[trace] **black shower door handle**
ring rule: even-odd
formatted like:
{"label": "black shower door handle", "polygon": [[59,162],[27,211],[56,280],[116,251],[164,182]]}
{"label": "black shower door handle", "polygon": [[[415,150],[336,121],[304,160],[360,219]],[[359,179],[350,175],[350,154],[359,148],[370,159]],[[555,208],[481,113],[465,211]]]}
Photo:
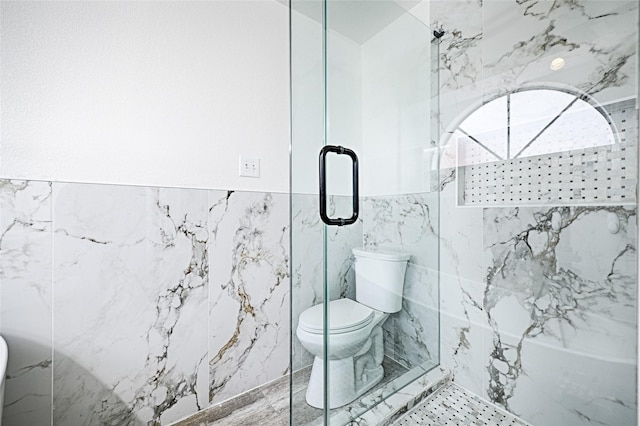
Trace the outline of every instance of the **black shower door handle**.
{"label": "black shower door handle", "polygon": [[[339,226],[350,225],[357,221],[359,213],[358,169],[358,158],[353,150],[340,146],[326,145],[320,150],[319,159],[319,174],[320,216],[323,222],[328,225]],[[326,210],[326,156],[330,151],[339,155],[348,155],[352,161],[352,182],[353,186],[352,193],[352,197],[353,212],[351,218],[328,218]]]}

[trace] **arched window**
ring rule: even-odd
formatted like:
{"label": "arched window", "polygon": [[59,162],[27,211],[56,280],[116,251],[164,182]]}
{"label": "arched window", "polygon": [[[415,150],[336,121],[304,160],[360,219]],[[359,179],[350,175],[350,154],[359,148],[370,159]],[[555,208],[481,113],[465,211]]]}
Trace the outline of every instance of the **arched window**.
{"label": "arched window", "polygon": [[467,116],[453,132],[452,136],[457,146],[457,165],[461,166],[522,158],[612,144],[616,142],[616,133],[612,127],[611,120],[606,111],[587,95],[564,90],[537,87],[535,88],[524,88],[500,95],[485,103]]}

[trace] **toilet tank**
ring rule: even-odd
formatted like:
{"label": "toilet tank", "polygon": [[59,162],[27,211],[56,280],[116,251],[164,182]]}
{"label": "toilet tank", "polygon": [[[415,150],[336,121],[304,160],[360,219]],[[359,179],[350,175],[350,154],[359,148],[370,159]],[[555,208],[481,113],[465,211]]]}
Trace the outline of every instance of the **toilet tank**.
{"label": "toilet tank", "polygon": [[400,311],[402,307],[402,298],[406,268],[411,255],[385,252],[372,252],[359,249],[352,249],[355,259],[356,301],[377,310],[388,313],[394,313]]}

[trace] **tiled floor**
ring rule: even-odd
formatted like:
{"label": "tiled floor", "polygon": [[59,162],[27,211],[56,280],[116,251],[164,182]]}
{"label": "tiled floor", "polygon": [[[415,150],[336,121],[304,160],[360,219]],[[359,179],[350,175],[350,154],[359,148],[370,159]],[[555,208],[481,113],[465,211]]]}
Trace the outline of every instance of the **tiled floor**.
{"label": "tiled floor", "polygon": [[[289,391],[290,381],[288,375],[277,380],[196,414],[173,425],[176,426],[216,426],[220,425],[229,426],[265,425],[289,425],[290,416],[289,407]],[[294,374],[293,387],[293,425],[311,425],[322,424],[323,410],[312,407],[307,404],[305,399],[306,389],[310,374],[310,367]],[[383,364],[385,375],[380,383],[371,392],[390,382],[405,373],[407,369],[391,359],[385,357]]]}
{"label": "tiled floor", "polygon": [[415,425],[436,426],[474,425],[493,426],[527,426],[527,424],[508,413],[499,409],[495,406],[470,393],[453,383],[450,383],[392,424],[398,426],[411,426]]}
{"label": "tiled floor", "polygon": [[[290,424],[289,399],[290,380],[287,376],[225,402],[174,424],[174,426],[239,426],[258,425],[263,426],[308,425],[322,425],[322,410],[309,406],[305,400],[306,385],[310,374],[310,367],[295,374],[293,383],[294,413]],[[416,425],[433,426],[481,425],[486,426],[529,426],[525,422],[457,386],[450,381],[432,395],[391,424],[395,426],[412,426]],[[407,370],[392,360],[385,358],[384,365],[387,373],[378,388],[385,385]],[[358,418],[358,424],[371,425],[379,423],[381,417],[372,411],[372,419]]]}

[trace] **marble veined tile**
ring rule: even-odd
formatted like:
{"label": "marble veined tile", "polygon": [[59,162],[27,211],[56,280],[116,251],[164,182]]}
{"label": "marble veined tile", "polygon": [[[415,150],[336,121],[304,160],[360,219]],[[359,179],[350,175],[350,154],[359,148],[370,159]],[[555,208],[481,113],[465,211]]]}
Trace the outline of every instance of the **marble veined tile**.
{"label": "marble veined tile", "polygon": [[[536,425],[555,425],[579,426],[587,424],[636,425],[635,382],[634,377],[636,373],[635,360],[596,357],[584,351],[579,352],[546,346],[526,338],[522,343],[523,365],[527,372],[519,378],[516,391],[509,402],[511,411],[522,416],[530,423]],[[505,344],[517,343],[507,338]]]}
{"label": "marble veined tile", "polygon": [[52,355],[51,337],[52,317],[52,284],[51,280],[52,266],[51,200],[52,190],[50,182],[0,180],[0,333],[7,342],[9,350],[9,360],[7,372],[2,425],[10,426],[50,424],[51,406],[51,369]]}
{"label": "marble veined tile", "polygon": [[482,251],[483,231],[482,226],[483,216],[482,209],[458,207],[458,195],[455,187],[457,182],[453,182],[442,190],[440,200],[440,213],[441,217],[439,233],[440,238],[439,243],[440,268],[442,273],[481,283],[483,278],[482,259],[478,254]]}
{"label": "marble veined tile", "polygon": [[[445,33],[437,44],[432,44],[432,48],[438,48],[437,79],[440,85],[438,95],[438,119],[440,129],[439,136],[442,140],[445,133],[468,108],[478,103],[483,93],[483,69],[482,56],[485,45],[483,30],[483,13],[482,2],[478,0],[445,0],[430,2],[430,17],[432,29],[442,29]],[[451,141],[445,148],[441,161],[448,167],[455,166],[456,153],[455,140]]]}
{"label": "marble veined tile", "polygon": [[429,359],[433,360],[438,358],[439,351],[438,320],[438,224],[439,196],[437,192],[430,193],[387,196],[365,197],[363,205],[363,225],[365,249],[405,253],[412,255],[405,276],[405,285],[403,291],[403,307],[401,311],[391,315],[384,325],[385,353],[408,367],[420,364]]}
{"label": "marble veined tile", "polygon": [[440,325],[441,365],[452,373],[456,382],[467,389],[481,396],[484,390],[483,373],[484,342],[483,337],[488,325],[482,305],[484,288],[480,283],[449,274],[441,274],[440,287]]}
{"label": "marble veined tile", "polygon": [[54,184],[54,243],[55,251],[54,274],[54,333],[53,424],[117,425],[165,424],[207,407],[207,300],[208,286],[207,227],[207,191],[79,184]]}
{"label": "marble veined tile", "polygon": [[210,259],[211,277],[209,315],[209,369],[210,373],[209,402],[216,403],[270,381],[289,372],[289,194],[209,191],[209,209]]}
{"label": "marble veined tile", "polygon": [[590,207],[517,208],[485,209],[484,216],[486,285],[483,302],[489,325],[485,337],[487,395],[491,400],[530,421],[541,424],[584,424],[585,418],[596,424],[633,424],[636,409],[633,373],[636,367],[637,235],[635,207],[595,206]]}
{"label": "marble veined tile", "polygon": [[441,93],[448,93],[464,87],[469,89],[482,79],[482,54],[483,38],[482,3],[477,0],[438,0],[430,2],[430,18],[432,28],[443,30],[445,33],[440,40],[439,75]]}
{"label": "marble veined tile", "polygon": [[441,193],[441,215],[444,219],[440,223],[440,326],[442,350],[441,365],[451,371],[456,382],[465,388],[479,395],[483,395],[483,339],[484,331],[488,326],[483,307],[484,289],[482,263],[483,231],[482,227],[483,215],[482,209],[458,207],[455,184],[447,184]]}
{"label": "marble veined tile", "polygon": [[427,361],[439,362],[439,347],[440,343],[439,328],[439,307],[438,272],[409,263],[406,274],[402,308],[400,312],[392,314],[392,327],[387,333],[393,337],[393,342],[386,342],[386,345],[393,344],[392,352],[387,354],[408,368],[412,368],[422,364]]}
{"label": "marble veined tile", "polygon": [[365,249],[379,250],[411,254],[411,263],[436,270],[438,266],[438,223],[439,197],[438,193],[412,194],[388,196],[365,197],[362,210],[363,221],[364,245]]}
{"label": "marble veined tile", "polygon": [[[632,0],[624,1],[594,1],[582,2],[541,0],[528,0],[516,2],[490,0],[483,3],[483,31],[484,35],[483,58],[484,75],[493,77],[490,86],[494,88],[516,86],[532,82],[552,82],[570,85],[597,97],[602,102],[629,96],[636,91],[636,60],[638,45],[638,3]],[[550,62],[557,57],[565,58],[565,68],[555,71],[550,69]]]}

